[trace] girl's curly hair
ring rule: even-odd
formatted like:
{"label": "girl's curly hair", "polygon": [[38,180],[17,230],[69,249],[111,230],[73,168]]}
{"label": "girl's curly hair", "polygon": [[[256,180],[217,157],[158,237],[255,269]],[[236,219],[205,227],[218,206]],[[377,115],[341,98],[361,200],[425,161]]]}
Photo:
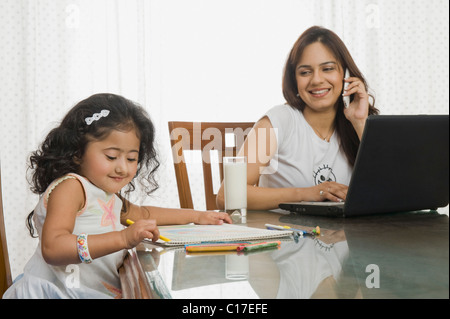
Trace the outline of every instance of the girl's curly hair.
{"label": "girl's curly hair", "polygon": [[[154,145],[155,133],[155,128],[147,112],[139,105],[121,96],[107,93],[93,95],[75,105],[65,116],[59,126],[50,131],[38,150],[33,151],[29,159],[29,170],[33,172],[30,177],[31,190],[37,194],[42,194],[54,180],[69,173],[80,173],[79,160],[83,157],[87,144],[91,141],[97,141],[106,138],[112,130],[127,131],[134,128],[140,140],[137,172],[135,178],[122,190],[126,196],[135,189],[135,180],[139,183],[140,189],[149,195],[159,187],[154,174],[160,165]],[[109,110],[109,115],[87,125],[85,119],[104,110]],[[31,225],[32,212],[27,218],[29,227]],[[28,227],[33,237],[32,228]]]}

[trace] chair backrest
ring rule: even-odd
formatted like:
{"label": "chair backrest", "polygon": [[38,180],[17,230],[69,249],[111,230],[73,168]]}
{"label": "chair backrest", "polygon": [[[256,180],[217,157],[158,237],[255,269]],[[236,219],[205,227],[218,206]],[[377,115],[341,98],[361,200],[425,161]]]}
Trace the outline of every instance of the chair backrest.
{"label": "chair backrest", "polygon": [[[222,160],[224,156],[235,156],[255,122],[234,122],[230,123],[222,122],[177,122],[173,121],[168,123],[177,184],[180,203],[180,208],[194,208],[193,203],[191,189],[188,176],[184,152],[188,150],[196,150],[201,151],[205,194],[206,210],[217,210],[216,199],[216,195],[214,192],[211,165],[211,149],[218,152],[220,180],[223,181],[223,167]],[[230,146],[225,143],[230,140],[228,136],[234,135],[234,143]]]}
{"label": "chair backrest", "polygon": [[0,246],[0,299],[8,287],[12,284],[12,280],[9,259],[7,248],[6,234],[5,231],[3,209],[2,195],[1,174],[1,167],[0,170],[0,237],[1,241]]}

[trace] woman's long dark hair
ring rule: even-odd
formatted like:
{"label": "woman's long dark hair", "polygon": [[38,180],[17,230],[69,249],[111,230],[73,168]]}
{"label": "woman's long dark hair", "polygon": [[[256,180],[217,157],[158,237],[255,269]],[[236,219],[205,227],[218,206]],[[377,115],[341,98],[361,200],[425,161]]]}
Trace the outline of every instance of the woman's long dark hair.
{"label": "woman's long dark hair", "polygon": [[[358,68],[342,40],[333,31],[317,26],[313,26],[305,31],[298,39],[295,43],[287,59],[284,70],[282,87],[284,96],[288,104],[302,112],[305,107],[305,102],[297,95],[298,91],[295,70],[305,48],[312,43],[319,42],[326,46],[333,54],[343,69],[348,68],[350,76],[359,78],[363,81],[366,91],[368,91],[368,85],[363,75]],[[350,122],[346,118],[343,111],[344,107],[342,99],[338,99],[337,104],[337,111],[335,121],[335,128],[340,140],[340,145],[345,154],[350,165],[354,165],[360,142],[356,132]],[[371,102],[369,98],[369,115],[378,114],[379,110],[375,106],[375,99],[370,93]]]}
{"label": "woman's long dark hair", "polygon": [[[142,191],[149,195],[159,187],[154,174],[160,165],[154,145],[155,133],[155,128],[146,111],[139,105],[121,96],[107,93],[93,95],[75,105],[66,115],[59,126],[51,130],[38,150],[33,151],[29,159],[29,168],[32,172],[30,182],[32,191],[37,194],[43,194],[51,183],[56,179],[70,173],[80,173],[79,160],[83,157],[87,144],[91,141],[97,141],[106,138],[112,130],[127,131],[134,128],[140,140],[140,144],[137,170],[135,178],[122,190],[125,196],[135,189],[135,179],[139,184]],[[87,125],[85,119],[91,117],[96,113],[99,113],[103,110],[108,110],[109,114]],[[27,216],[27,225],[31,234],[34,238],[34,229],[31,222],[34,211]]]}

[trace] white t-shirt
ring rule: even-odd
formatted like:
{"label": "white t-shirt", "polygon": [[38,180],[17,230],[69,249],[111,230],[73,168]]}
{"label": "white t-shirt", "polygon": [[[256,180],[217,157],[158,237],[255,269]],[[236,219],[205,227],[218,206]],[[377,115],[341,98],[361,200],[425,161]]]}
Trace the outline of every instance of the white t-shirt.
{"label": "white t-shirt", "polygon": [[276,263],[280,273],[280,278],[278,292],[276,298],[285,299],[301,299],[310,298],[324,279],[330,276],[334,277],[335,281],[339,281],[343,266],[349,256],[349,249],[347,241],[341,241],[334,244],[325,244],[318,238],[305,237],[297,242],[299,243],[292,242],[284,244],[282,249],[278,250],[271,254],[272,258]]}
{"label": "white t-shirt", "polygon": [[323,140],[317,136],[300,111],[286,104],[273,107],[265,114],[269,119],[275,131],[277,142],[277,150],[268,167],[263,170],[259,182],[259,186],[264,187],[282,188],[291,187],[311,187],[326,181],[334,181],[342,184],[349,185],[352,172],[352,168],[348,162],[345,154],[339,146],[340,142],[335,131],[328,142]]}

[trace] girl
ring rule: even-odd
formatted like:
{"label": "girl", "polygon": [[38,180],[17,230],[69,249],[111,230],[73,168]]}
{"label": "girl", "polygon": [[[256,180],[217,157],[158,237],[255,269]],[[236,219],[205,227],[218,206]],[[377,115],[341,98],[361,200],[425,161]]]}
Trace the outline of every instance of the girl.
{"label": "girl", "polygon": [[[305,31],[294,44],[286,63],[283,78],[283,93],[287,103],[270,109],[256,124],[248,136],[240,153],[248,157],[247,178],[247,209],[277,209],[279,203],[293,201],[340,201],[345,200],[349,182],[366,119],[371,114],[378,114],[378,110],[374,107],[374,99],[369,103],[368,86],[342,40],[332,31],[316,26]],[[218,207],[223,209],[223,184],[217,196]],[[350,96],[351,103],[348,108],[344,107],[343,96]],[[348,69],[350,76],[344,79],[345,69]],[[349,84],[344,92],[344,82]]]}
{"label": "girl", "polygon": [[[32,190],[41,195],[39,202],[27,220],[33,236],[32,216],[40,239],[35,253],[25,267],[24,276],[13,284],[5,294],[3,298],[97,298],[120,297],[120,286],[118,272],[126,250],[134,247],[146,237],[156,241],[160,236],[156,225],[180,223],[217,224],[231,221],[226,213],[202,212],[192,210],[168,209],[147,206],[140,207],[128,202],[127,195],[136,188],[135,180],[148,195],[158,187],[153,175],[159,165],[154,146],[154,126],[143,108],[120,96],[109,94],[96,94],[79,103],[70,110],[60,125],[49,133],[39,150],[30,156],[30,167],[32,171]],[[126,219],[135,220],[134,224],[124,229]]]}

